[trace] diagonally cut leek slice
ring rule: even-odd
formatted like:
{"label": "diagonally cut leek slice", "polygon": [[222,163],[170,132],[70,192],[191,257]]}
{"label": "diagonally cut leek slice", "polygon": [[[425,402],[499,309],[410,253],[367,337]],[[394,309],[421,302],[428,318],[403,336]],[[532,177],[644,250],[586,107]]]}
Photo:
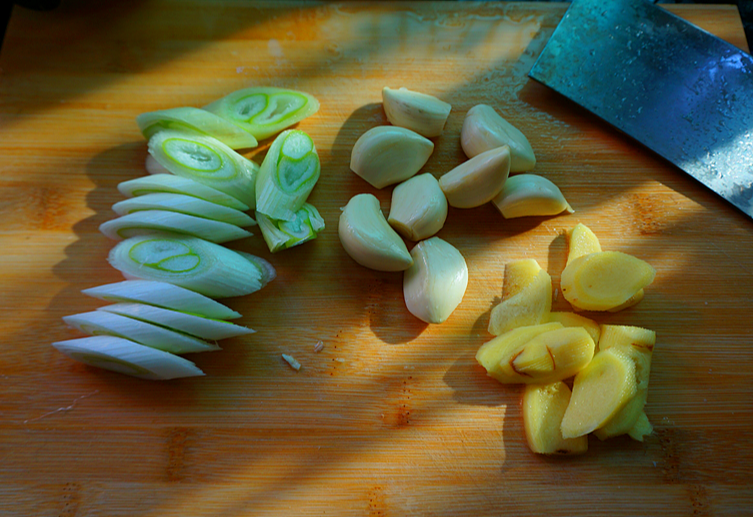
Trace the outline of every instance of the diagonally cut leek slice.
{"label": "diagonally cut leek slice", "polygon": [[205,296],[181,287],[164,282],[141,280],[128,280],[121,282],[98,286],[83,290],[82,293],[103,300],[113,302],[135,302],[202,315],[209,318],[220,319],[235,319],[240,318],[241,314]]}
{"label": "diagonally cut leek slice", "polygon": [[254,330],[221,320],[215,320],[192,314],[136,303],[119,303],[98,308],[97,310],[109,312],[151,323],[182,332],[205,339],[218,340],[254,333]]}
{"label": "diagonally cut leek slice", "polygon": [[195,135],[177,131],[159,131],[148,141],[149,152],[159,163],[173,174],[194,180],[214,188],[234,197],[250,207],[255,208],[255,188],[258,165],[237,153],[229,147],[212,137]]}
{"label": "diagonally cut leek slice", "polygon": [[282,221],[271,219],[261,213],[257,213],[260,228],[265,241],[272,253],[302,244],[317,237],[317,234],[325,228],[325,223],[318,211],[312,204],[304,203],[303,207],[295,213],[295,218],[291,221]]}
{"label": "diagonally cut leek slice", "polygon": [[152,234],[156,231],[168,231],[202,238],[212,242],[221,243],[248,237],[254,234],[232,224],[163,210],[144,210],[126,215],[106,222],[100,225],[100,231],[109,238],[116,240],[123,239],[137,235]]}
{"label": "diagonally cut leek slice", "polygon": [[289,130],[280,134],[275,140],[265,158],[257,176],[256,195],[256,210],[272,219],[293,221],[296,213],[301,208],[316,184],[320,174],[320,163],[314,143],[310,136],[300,130]]}
{"label": "diagonally cut leek slice", "polygon": [[54,347],[75,360],[89,365],[144,379],[155,380],[167,380],[177,378],[203,376],[203,372],[190,361],[172,354],[136,343],[122,338],[110,336],[96,336],[52,343]]}
{"label": "diagonally cut leek slice", "polygon": [[158,174],[152,176],[148,176],[122,182],[118,185],[118,189],[125,197],[136,197],[154,193],[169,193],[184,194],[242,211],[248,211],[250,207],[233,197],[218,190],[193,180],[170,174]]}
{"label": "diagonally cut leek slice", "polygon": [[117,314],[103,311],[93,311],[64,317],[62,319],[69,325],[83,332],[93,335],[107,335],[124,338],[146,346],[177,354],[190,353],[221,350],[218,346],[189,335]]}
{"label": "diagonally cut leek slice", "polygon": [[256,223],[253,218],[241,211],[194,197],[180,194],[166,193],[153,193],[117,202],[112,208],[119,216],[146,210],[165,210],[227,223],[241,227],[254,226]]}
{"label": "diagonally cut leek slice", "polygon": [[183,287],[213,298],[220,298],[246,295],[259,290],[275,277],[275,271],[271,264],[261,258],[233,251],[221,246],[201,239],[167,234],[148,236],[139,236],[122,241],[111,250],[108,259],[111,265],[122,272],[127,279],[142,279],[166,282]]}
{"label": "diagonally cut leek slice", "polygon": [[137,116],[136,121],[142,133],[147,140],[160,130],[176,130],[214,137],[233,149],[257,147],[258,143],[254,137],[234,124],[208,111],[192,107],[181,107],[144,113]]}
{"label": "diagonally cut leek slice", "polygon": [[319,103],[317,99],[307,93],[291,90],[269,87],[255,87],[236,91],[204,107],[204,109],[230,121],[251,134],[259,140],[269,137],[317,112],[319,108]]}

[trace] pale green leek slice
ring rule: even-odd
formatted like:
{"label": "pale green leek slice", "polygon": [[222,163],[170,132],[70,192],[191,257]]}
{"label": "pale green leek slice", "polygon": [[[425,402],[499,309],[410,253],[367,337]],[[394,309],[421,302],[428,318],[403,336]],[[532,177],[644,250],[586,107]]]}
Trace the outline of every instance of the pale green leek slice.
{"label": "pale green leek slice", "polygon": [[242,227],[255,226],[256,222],[252,217],[238,210],[187,195],[168,193],[153,193],[117,202],[112,208],[119,216],[146,210],[165,210],[227,223]]}
{"label": "pale green leek slice", "polygon": [[144,304],[134,303],[120,303],[101,307],[96,310],[109,312],[143,321],[192,335],[201,338],[213,340],[219,340],[254,333],[254,330],[225,321],[212,319],[188,313],[166,309]]}
{"label": "pale green leek slice", "polygon": [[144,379],[155,380],[166,380],[187,377],[204,376],[203,372],[192,362],[164,351],[142,345],[126,339],[110,336],[96,336],[52,343],[54,347],[73,359],[88,365]]}
{"label": "pale green leek slice", "polygon": [[189,178],[231,195],[251,208],[255,207],[255,185],[258,165],[237,153],[229,147],[212,137],[188,134],[183,132],[166,130],[157,133],[148,141],[149,152],[162,166],[175,175]]}
{"label": "pale green leek slice", "polygon": [[259,290],[275,277],[275,271],[271,264],[263,259],[231,250],[219,245],[197,238],[165,234],[161,235],[132,237],[119,243],[111,250],[108,259],[111,265],[122,272],[127,279],[141,279],[167,282],[202,294],[212,298],[221,298],[246,295]]}
{"label": "pale green leek slice", "polygon": [[205,110],[192,107],[181,107],[144,113],[137,116],[136,121],[142,133],[147,140],[159,131],[168,130],[175,130],[190,132],[215,138],[233,149],[250,148],[255,147],[259,144],[254,136],[225,119]]}
{"label": "pale green leek slice", "polygon": [[248,205],[225,193],[191,179],[169,174],[156,174],[122,182],[118,185],[118,189],[125,197],[136,197],[156,193],[173,193],[191,196],[245,212],[250,209]]}
{"label": "pale green leek slice", "polygon": [[128,280],[120,282],[98,286],[82,290],[83,294],[106,301],[115,302],[135,302],[202,315],[209,318],[220,319],[235,319],[240,318],[241,314],[214,300],[196,292],[165,282],[142,280]]}
{"label": "pale green leek slice", "polygon": [[164,167],[150,154],[148,154],[145,161],[145,168],[147,172],[151,175],[167,174],[172,175],[172,173]]}
{"label": "pale green leek slice", "polygon": [[303,92],[271,87],[254,87],[236,91],[204,107],[204,109],[230,121],[251,134],[259,140],[269,137],[317,112],[319,108],[319,101],[311,95]]}
{"label": "pale green leek slice", "polygon": [[289,130],[280,134],[275,140],[269,150],[257,175],[256,196],[256,205],[257,213],[262,213],[272,219],[291,221],[295,218],[295,213],[300,210],[316,183],[320,175],[320,161],[313,140],[303,131]]}
{"label": "pale green leek slice", "polygon": [[181,213],[158,210],[145,210],[138,212],[134,212],[106,222],[100,225],[100,231],[109,238],[116,240],[124,239],[138,235],[152,234],[156,231],[167,231],[202,238],[212,242],[221,243],[248,237],[253,234],[233,224],[187,215]]}
{"label": "pale green leek slice", "polygon": [[295,218],[291,221],[282,221],[271,219],[261,213],[257,212],[257,217],[262,234],[271,252],[275,252],[302,244],[317,237],[317,234],[325,228],[325,222],[315,207],[308,203],[304,203],[303,207],[295,213]]}
{"label": "pale green leek slice", "polygon": [[178,354],[221,350],[218,346],[184,333],[178,332],[149,323],[113,313],[102,311],[101,310],[62,317],[64,321],[69,325],[83,332],[93,335],[107,335],[119,337],[147,346],[168,352]]}

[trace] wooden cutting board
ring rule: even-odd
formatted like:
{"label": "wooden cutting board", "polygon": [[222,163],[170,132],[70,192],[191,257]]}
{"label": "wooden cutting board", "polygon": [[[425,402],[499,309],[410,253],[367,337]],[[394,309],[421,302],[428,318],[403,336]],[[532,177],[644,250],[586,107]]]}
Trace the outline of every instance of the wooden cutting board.
{"label": "wooden cutting board", "polygon": [[[216,2],[171,0],[115,3],[71,0],[50,14],[14,9],[0,60],[0,337],[0,514],[11,516],[252,516],[311,515],[431,516],[542,515],[741,515],[751,513],[753,448],[753,223],[695,181],[566,100],[525,77],[564,12],[565,4]],[[321,100],[321,112],[298,125],[314,137],[322,162],[322,177],[311,198],[328,224],[317,241],[271,256],[259,235],[230,245],[272,260],[280,276],[260,293],[228,302],[257,334],[224,342],[222,352],[193,356],[207,377],[161,383],[142,381],[76,364],[50,346],[50,342],[81,336],[60,321],[64,315],[91,310],[100,305],[79,290],[122,279],[105,261],[112,243],[97,231],[119,199],[116,184],[144,174],[145,145],[133,120],[138,113],[168,107],[199,106],[251,84],[305,89]],[[499,299],[505,262],[533,257],[551,274],[556,289],[566,258],[564,232],[580,221],[594,230],[605,249],[629,252],[655,265],[657,276],[640,305],[616,314],[593,314],[597,321],[645,326],[658,332],[647,412],[656,430],[643,444],[623,437],[606,442],[591,438],[586,456],[549,459],[529,453],[523,434],[519,387],[505,387],[486,377],[473,358],[477,348],[491,337],[485,332],[490,309]],[[452,209],[440,236],[457,247],[467,259],[471,279],[462,304],[445,324],[426,326],[404,309],[401,274],[375,272],[358,266],[344,252],[336,235],[339,210],[355,193],[373,192],[388,212],[392,189],[375,190],[349,170],[350,149],[363,131],[386,122],[379,93],[384,85],[422,90],[451,103],[454,110],[425,170],[438,176],[465,160],[458,138],[465,112],[478,103],[490,104],[528,135],[539,160],[534,171],[558,183],[576,212],[568,216],[504,220],[491,205],[469,210]],[[747,46],[735,7],[671,6],[672,11],[739,46]],[[304,367],[297,373],[281,360],[281,353],[293,354]],[[259,161],[270,142],[248,154]],[[569,309],[558,295],[554,309]]]}

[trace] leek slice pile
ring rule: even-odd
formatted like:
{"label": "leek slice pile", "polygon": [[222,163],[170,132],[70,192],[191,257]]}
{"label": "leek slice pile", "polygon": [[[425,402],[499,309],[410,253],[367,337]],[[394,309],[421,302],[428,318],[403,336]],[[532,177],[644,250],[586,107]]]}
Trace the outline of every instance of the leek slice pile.
{"label": "leek slice pile", "polygon": [[248,205],[223,192],[191,179],[169,174],[159,174],[148,176],[122,182],[118,185],[118,189],[125,197],[137,197],[154,193],[171,193],[187,195],[245,212],[250,209]]}
{"label": "leek slice pile", "polygon": [[97,310],[113,313],[154,324],[204,339],[219,340],[254,333],[254,330],[221,320],[216,320],[183,312],[165,309],[149,305],[134,303],[119,303],[98,308]]}
{"label": "leek slice pile", "polygon": [[257,147],[258,143],[253,135],[225,119],[205,110],[191,107],[182,107],[143,113],[137,117],[136,121],[144,137],[148,140],[156,133],[163,130],[176,130],[213,137],[234,149]]}
{"label": "leek slice pile", "polygon": [[257,213],[261,213],[272,219],[290,221],[294,220],[296,212],[301,209],[320,176],[320,163],[313,140],[304,131],[290,130],[283,132],[275,139],[264,160],[258,174],[256,189],[256,205]]}
{"label": "leek slice pile", "polygon": [[94,311],[63,317],[63,319],[70,326],[90,335],[108,335],[128,339],[137,343],[164,351],[178,354],[211,351],[215,351],[220,349],[217,345],[211,344],[198,338],[144,321],[134,319],[115,313],[100,311]]}
{"label": "leek slice pile", "polygon": [[77,361],[93,366],[121,373],[140,378],[154,380],[166,380],[185,377],[204,376],[203,372],[192,362],[164,351],[145,346],[126,339],[110,336],[96,336],[52,343],[54,347]]}
{"label": "leek slice pile", "polygon": [[145,210],[165,210],[227,223],[242,227],[257,225],[253,218],[241,211],[194,197],[181,194],[165,193],[152,193],[134,198],[126,199],[113,205],[112,209],[119,215],[124,215]]}
{"label": "leek slice pile", "polygon": [[303,92],[270,87],[255,87],[236,91],[204,107],[204,109],[230,121],[260,140],[275,134],[317,112],[319,108],[319,101],[312,96]]}
{"label": "leek slice pile", "polygon": [[168,130],[158,132],[148,142],[149,152],[162,166],[175,175],[189,178],[231,195],[251,208],[255,207],[256,200],[255,193],[256,175],[259,168],[255,163],[242,156],[221,142],[211,137],[190,134],[178,131]]}
{"label": "leek slice pile", "polygon": [[212,298],[220,298],[247,295],[259,290],[275,277],[275,270],[266,260],[251,255],[239,253],[201,239],[171,235],[137,236],[123,241],[111,250],[108,259],[111,265],[122,272],[126,278],[152,280],[166,282],[186,288]]}
{"label": "leek slice pile", "polygon": [[283,221],[271,219],[258,211],[257,215],[258,221],[263,237],[272,253],[302,244],[317,237],[317,234],[325,228],[325,222],[315,207],[308,203],[304,203],[301,209],[296,212],[293,221]]}
{"label": "leek slice pile", "polygon": [[210,298],[190,290],[164,282],[141,280],[129,280],[121,282],[98,286],[83,290],[82,293],[102,300],[114,302],[130,302],[143,303],[169,309],[192,313],[215,319],[235,319],[240,318],[241,314]]}
{"label": "leek slice pile", "polygon": [[210,219],[161,210],[145,210],[128,214],[101,224],[99,230],[110,239],[118,240],[138,235],[151,234],[157,231],[165,231],[188,235],[205,239],[212,242],[221,243],[248,237],[253,234],[235,225]]}

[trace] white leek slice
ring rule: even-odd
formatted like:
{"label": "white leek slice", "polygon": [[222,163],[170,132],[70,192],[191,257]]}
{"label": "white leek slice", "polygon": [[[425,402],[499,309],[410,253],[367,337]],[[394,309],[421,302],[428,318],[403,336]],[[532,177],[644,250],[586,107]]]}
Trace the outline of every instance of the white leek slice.
{"label": "white leek slice", "polygon": [[169,193],[184,194],[245,212],[250,209],[248,205],[225,193],[191,179],[181,177],[170,174],[158,174],[152,176],[148,176],[122,182],[118,185],[118,189],[125,197],[136,197],[156,193]]}
{"label": "white leek slice", "polygon": [[82,293],[108,302],[135,302],[202,315],[209,318],[220,319],[235,319],[240,318],[241,314],[214,300],[203,295],[178,286],[163,282],[143,280],[128,280],[117,283],[102,285],[83,290]]}
{"label": "white leek slice", "polygon": [[64,317],[62,319],[69,325],[83,332],[93,335],[108,335],[128,339],[140,344],[168,352],[178,354],[221,350],[218,346],[189,335],[165,328],[156,325],[117,314],[103,311],[93,311]]}
{"label": "white leek slice", "polygon": [[146,210],[165,210],[227,223],[242,227],[257,225],[253,218],[241,211],[194,197],[180,194],[166,193],[153,193],[117,202],[112,208],[119,216]]}
{"label": "white leek slice", "polygon": [[173,174],[194,180],[214,188],[234,197],[254,209],[256,199],[255,192],[256,177],[259,167],[255,163],[239,154],[221,142],[211,137],[189,134],[177,131],[159,131],[148,141],[149,152],[159,163]]}
{"label": "white leek slice", "polygon": [[262,289],[275,276],[273,266],[263,259],[231,250],[219,245],[197,238],[168,235],[137,236],[123,241],[111,250],[108,259],[111,265],[122,272],[126,278],[152,280],[166,282],[183,287],[213,298],[220,298],[246,295]]}
{"label": "white leek slice", "polygon": [[275,252],[302,244],[317,237],[317,234],[325,228],[325,223],[318,211],[312,204],[304,203],[303,207],[295,213],[295,218],[291,221],[282,221],[271,219],[257,211],[257,216],[262,234],[271,252]]}
{"label": "white leek slice", "polygon": [[254,136],[225,119],[205,110],[192,107],[181,107],[144,113],[137,116],[136,121],[142,133],[147,140],[160,130],[179,130],[213,137],[234,149],[257,147],[258,143]]}
{"label": "white leek slice", "polygon": [[221,243],[248,237],[254,234],[235,225],[180,213],[161,210],[143,210],[145,211],[134,212],[106,222],[100,225],[100,231],[109,238],[116,240],[123,239],[137,235],[152,234],[156,231],[166,231],[198,237],[212,242]]}
{"label": "white leek slice", "polygon": [[204,109],[230,121],[260,140],[271,136],[317,112],[319,108],[319,101],[309,94],[298,91],[269,87],[254,87],[236,91],[204,107]]}
{"label": "white leek slice", "polygon": [[142,345],[126,339],[110,336],[96,336],[52,343],[54,347],[75,360],[89,365],[144,379],[155,380],[167,380],[177,378],[203,376],[204,374],[193,362],[166,352]]}
{"label": "white leek slice", "polygon": [[254,330],[221,320],[217,320],[191,314],[138,303],[119,303],[98,308],[97,310],[109,312],[162,326],[205,339],[219,340],[254,333]]}
{"label": "white leek slice", "polygon": [[320,175],[320,161],[313,141],[309,135],[300,130],[289,130],[282,133],[275,139],[264,160],[257,176],[256,195],[256,210],[272,219],[292,221],[313,189]]}

